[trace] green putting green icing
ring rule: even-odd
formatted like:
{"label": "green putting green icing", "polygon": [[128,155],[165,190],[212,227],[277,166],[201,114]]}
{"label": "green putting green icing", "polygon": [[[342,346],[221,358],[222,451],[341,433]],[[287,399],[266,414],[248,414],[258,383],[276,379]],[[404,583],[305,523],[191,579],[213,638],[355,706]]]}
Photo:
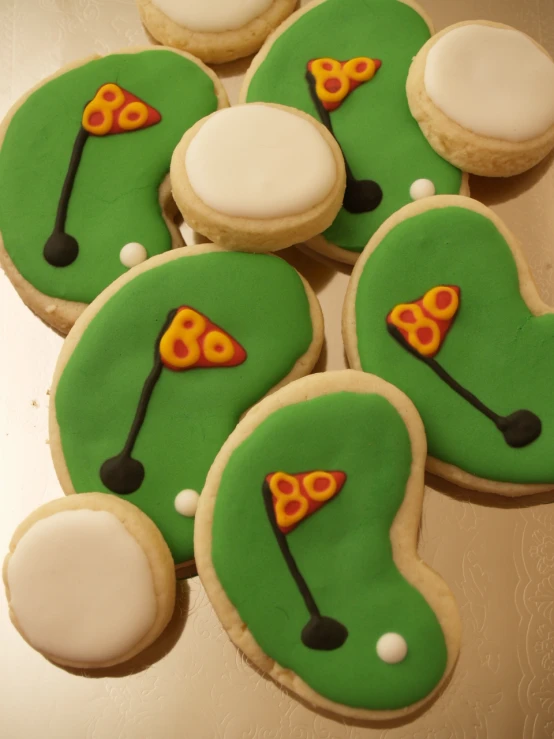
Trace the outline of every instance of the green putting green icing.
{"label": "green putting green icing", "polygon": [[[149,256],[170,250],[171,239],[160,209],[158,190],[169,169],[172,152],[187,129],[218,107],[213,81],[197,64],[172,51],[154,50],[133,54],[111,55],[88,63],[48,82],[33,93],[17,111],[9,125],[0,153],[0,229],[6,250],[21,275],[43,294],[67,300],[89,302],[126,269],[120,262],[120,250],[128,242],[138,242],[145,246]],[[80,247],[79,256],[73,264],[64,268],[50,266],[43,257],[43,247],[53,229],[58,203],[85,105],[94,97],[100,86],[108,82],[116,83],[155,108],[162,116],[161,122],[146,129],[101,137],[90,136],[86,143],[69,204],[66,231],[78,239]]]}
{"label": "green putting green icing", "polygon": [[[359,357],[364,370],[379,375],[403,390],[414,402],[425,424],[430,455],[480,477],[497,481],[521,483],[554,483],[554,396],[552,392],[552,369],[554,365],[554,314],[534,318],[521,296],[517,270],[511,250],[492,222],[484,216],[460,207],[448,207],[428,211],[399,224],[384,238],[366,263],[358,285],[355,308]],[[457,285],[461,290],[460,310],[446,339],[435,359],[457,381],[499,415],[508,415],[519,409],[529,409],[542,419],[542,435],[527,447],[512,449],[492,422],[460,397],[429,368],[399,345],[386,331],[386,316],[395,305],[419,298],[429,289],[440,284]]]}
{"label": "green putting green icing", "polygon": [[357,56],[367,56],[382,60],[382,66],[372,80],[363,84],[346,98],[338,109],[330,113],[335,134],[356,178],[377,180],[383,191],[383,201],[374,212],[358,215],[342,210],[325,235],[330,242],[351,251],[361,251],[375,231],[391,215],[410,201],[410,185],[419,178],[432,179],[438,194],[459,194],[461,186],[461,172],[444,160],[430,147],[410,113],[405,92],[407,73],[413,58],[430,37],[428,26],[415,9],[395,0],[327,0],[301,17],[275,41],[249,84],[247,102],[261,101],[285,104],[303,110],[317,118],[305,78],[307,62],[313,58],[329,57],[344,61]]}
{"label": "green putting green icing", "polygon": [[[389,530],[404,497],[412,459],[409,434],[397,410],[381,395],[343,392],[330,394],[277,410],[259,425],[233,453],[223,473],[214,510],[212,558],[219,581],[259,646],[267,655],[295,673],[320,695],[344,705],[373,710],[399,709],[429,695],[444,674],[447,658],[445,639],[435,615],[420,593],[405,580],[393,563]],[[347,479],[339,494],[287,536],[291,551],[323,614],[341,621],[350,632],[344,646],[329,652],[309,649],[301,641],[301,631],[310,616],[282,557],[263,505],[262,486],[265,476],[274,471],[299,472],[321,469],[345,471]],[[409,645],[406,660],[394,665],[383,662],[376,653],[377,640],[386,632],[400,633]]]}
{"label": "green putting green icing", "polygon": [[132,456],[143,463],[146,475],[140,490],[124,497],[148,514],[164,535],[177,563],[193,558],[193,520],[175,512],[174,498],[183,488],[201,491],[211,462],[243,413],[282,380],[309,348],[313,335],[308,298],[299,275],[285,261],[269,255],[255,255],[230,252],[180,258],[142,273],[118,291],[91,320],[64,368],[55,396],[56,419],[60,427],[62,450],[76,492],[106,491],[98,473],[103,462],[119,453],[129,432],[145,379],[152,368],[156,339],[169,311],[184,305],[192,306],[234,337],[247,351],[247,360],[239,366],[175,371],[164,368],[152,395]]}

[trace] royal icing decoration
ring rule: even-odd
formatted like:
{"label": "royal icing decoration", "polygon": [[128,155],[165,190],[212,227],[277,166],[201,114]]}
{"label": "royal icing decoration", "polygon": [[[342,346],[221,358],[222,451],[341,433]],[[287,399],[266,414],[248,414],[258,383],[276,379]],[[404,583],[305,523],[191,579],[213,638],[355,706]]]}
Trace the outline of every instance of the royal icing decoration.
{"label": "royal icing decoration", "polygon": [[136,492],[141,487],[145,474],[144,464],[131,456],[141,430],[152,395],[161,375],[163,366],[177,372],[196,368],[235,367],[246,360],[246,352],[238,342],[227,333],[213,323],[208,318],[189,306],[183,306],[169,312],[160,334],[156,339],[154,364],[144,383],[133,422],[123,448],[119,454],[106,460],[101,466],[100,477],[103,483],[111,492],[126,495]]}
{"label": "royal icing decoration", "polygon": [[315,92],[326,111],[332,111],[337,109],[351,92],[355,90],[358,86],[372,79],[381,65],[381,60],[366,57],[356,57],[346,61],[340,61],[329,58],[320,58],[310,61],[307,66],[308,71],[313,76],[315,83]]}
{"label": "royal icing decoration", "polygon": [[321,470],[312,472],[291,475],[285,472],[270,473],[266,478],[273,500],[275,518],[281,532],[286,534],[294,530],[299,523],[314,513],[335,496],[342,488],[346,479],[345,472],[330,472]]}
{"label": "royal icing decoration", "polygon": [[278,218],[304,213],[324,200],[334,187],[337,179],[337,166],[331,149],[316,127],[308,120],[290,112],[263,105],[245,105],[219,111],[203,125],[188,146],[185,157],[186,171],[192,189],[205,204],[219,213],[236,217],[255,218]]}
{"label": "royal icing decoration", "polygon": [[428,53],[424,76],[425,89],[434,104],[451,119],[476,134],[513,142],[524,142],[544,134],[554,123],[554,62],[528,37],[519,31],[491,26],[474,24],[455,28],[440,38]]}
{"label": "royal icing decoration", "polygon": [[143,262],[149,257],[147,251],[143,245],[136,242],[130,242],[121,249],[120,256],[120,260],[123,265],[128,268],[134,267]]}
{"label": "royal icing decoration", "polygon": [[419,179],[414,181],[410,187],[410,196],[412,200],[419,200],[428,197],[434,196],[436,192],[434,184],[431,180],[425,179]]}
{"label": "royal icing decoration", "polygon": [[161,114],[138,98],[114,83],[103,84],[96,94],[93,100],[86,105],[82,116],[81,127],[76,137],[58,207],[54,229],[44,246],[44,258],[53,267],[67,267],[75,261],[79,252],[79,245],[77,239],[66,232],[66,222],[72,191],[83,153],[89,135],[101,137],[108,135],[124,133],[148,127],[160,122]]}
{"label": "royal icing decoration", "polygon": [[157,602],[148,558],[136,540],[117,517],[110,512],[83,509],[59,512],[36,522],[22,537],[9,559],[7,570],[7,580],[10,596],[10,606],[24,635],[35,648],[46,654],[68,662],[101,663],[116,659],[127,652],[147,634],[156,619]]}
{"label": "royal icing decoration", "polygon": [[422,298],[414,302],[399,304],[387,315],[387,324],[398,330],[402,338],[421,355],[431,357],[438,352],[450,328],[458,310],[460,301],[460,289],[455,286],[437,286],[428,291]]}
{"label": "royal icing decoration", "polygon": [[193,517],[195,516],[199,500],[199,493],[193,490],[183,490],[175,497],[175,501],[174,503],[176,511],[183,516],[188,517]]}
{"label": "royal icing decoration", "polygon": [[[20,275],[43,295],[71,302],[89,303],[129,267],[121,261],[121,248],[134,241],[145,246],[150,257],[170,250],[175,241],[163,216],[158,190],[169,172],[172,153],[186,130],[219,106],[213,79],[191,59],[171,50],[152,49],[134,53],[114,54],[87,62],[44,83],[23,101],[9,122],[0,152],[0,230],[7,255]],[[34,203],[33,217],[29,219],[29,203]]]}
{"label": "royal icing decoration", "polygon": [[175,22],[189,30],[202,33],[219,33],[239,29],[267,11],[275,0],[240,0],[240,2],[229,2],[229,0],[185,0],[152,0],[152,4]]}
{"label": "royal icing decoration", "polygon": [[[291,676],[282,682],[292,688],[299,676],[318,696],[346,707],[379,711],[405,708],[427,697],[439,684],[447,669],[448,649],[441,625],[456,622],[455,602],[446,595],[444,584],[435,583],[446,598],[430,598],[423,588],[426,578],[415,573],[421,563],[412,547],[399,552],[416,533],[419,522],[418,514],[402,521],[403,509],[419,510],[411,494],[422,494],[423,474],[412,472],[424,464],[424,444],[415,453],[414,430],[407,425],[406,399],[399,396],[395,402],[380,393],[379,380],[348,371],[303,380],[275,395],[273,407],[268,399],[255,417],[244,419],[216,462],[218,473],[208,481],[196,524],[199,528],[197,560],[210,597],[223,590],[226,597],[226,626],[265,654],[257,663],[277,665],[275,674]],[[317,497],[334,493],[310,516],[305,504],[315,489]],[[439,601],[453,609],[439,620],[436,608]],[[285,516],[296,512],[305,511],[303,519],[291,522]],[[295,505],[292,511],[282,510],[283,495]],[[423,426],[417,425],[418,438],[423,434]],[[409,569],[406,555],[415,559]]]}
{"label": "royal icing decoration", "polygon": [[384,633],[379,639],[376,645],[376,650],[379,657],[382,661],[388,664],[397,664],[406,658],[408,651],[408,647],[406,641],[400,634],[394,633]]}
{"label": "royal icing decoration", "polygon": [[[550,351],[553,328],[552,315],[535,315],[528,307],[522,292],[530,282],[526,271],[519,275],[509,237],[490,211],[466,198],[445,198],[439,196],[428,200],[389,229],[368,253],[359,272],[353,272],[353,300],[345,305],[345,325],[355,325],[355,335],[345,337],[351,365],[384,378],[405,392],[415,404],[425,424],[430,458],[481,480],[494,482],[502,494],[500,483],[529,486],[554,483],[554,466],[548,455],[554,413],[548,388],[554,358]],[[441,326],[443,288],[459,289],[458,313]],[[423,288],[438,288],[439,310],[435,318],[437,301],[413,300]],[[417,337],[417,324],[425,328],[422,336]],[[477,488],[485,483],[475,482]]]}
{"label": "royal icing decoration", "polygon": [[194,517],[176,511],[176,497],[184,490],[202,491],[208,470],[221,446],[244,413],[292,373],[303,374],[296,363],[302,360],[306,368],[311,364],[306,356],[317,339],[312,326],[310,303],[304,284],[295,270],[283,260],[271,256],[219,251],[210,246],[198,246],[189,256],[166,255],[147,270],[139,271],[108,298],[85,326],[80,337],[60,371],[60,379],[53,391],[52,411],[61,434],[52,451],[64,459],[73,492],[84,493],[91,490],[124,495],[158,526],[178,564],[192,560]]}
{"label": "royal icing decoration", "polygon": [[[274,39],[257,60],[244,96],[246,102],[268,102],[291,106],[316,117],[333,133],[345,157],[347,184],[343,207],[331,227],[324,232],[325,243],[319,238],[313,240],[314,249],[335,246],[345,250],[344,261],[353,261],[382,223],[401,207],[411,202],[410,187],[423,174],[433,182],[437,193],[460,193],[462,174],[432,150],[409,111],[406,95],[406,78],[413,58],[431,36],[425,21],[414,8],[397,0],[327,0],[312,5]],[[367,61],[367,67],[358,73],[355,67]],[[359,74],[369,78],[358,81],[352,78]],[[330,90],[325,88],[326,80],[338,79],[329,83]]]}

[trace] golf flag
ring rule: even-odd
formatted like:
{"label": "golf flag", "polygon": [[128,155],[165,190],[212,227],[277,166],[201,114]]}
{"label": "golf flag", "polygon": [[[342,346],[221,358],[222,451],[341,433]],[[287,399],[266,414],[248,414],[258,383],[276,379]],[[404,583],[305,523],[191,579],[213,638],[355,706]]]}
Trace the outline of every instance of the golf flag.
{"label": "golf flag", "polygon": [[101,86],[93,99],[85,107],[82,118],[82,127],[90,134],[96,136],[102,136],[128,132],[146,128],[161,122],[161,114],[152,107],[134,95],[118,85],[113,83],[108,83]]}
{"label": "golf flag", "polygon": [[318,510],[340,492],[346,480],[346,473],[338,471],[328,471],[318,470],[296,474],[291,474],[281,471],[271,473],[265,478],[272,495],[275,518],[278,527],[283,534],[288,534],[301,522]]}
{"label": "golf flag", "polygon": [[425,357],[434,357],[439,351],[450,329],[458,311],[460,303],[460,288],[456,286],[448,286],[440,285],[431,289],[421,298],[410,303],[399,304],[387,315],[387,323],[397,328],[405,341],[421,355]]}
{"label": "golf flag", "polygon": [[161,338],[159,345],[160,356],[163,363],[167,368],[177,371],[196,368],[233,367],[241,364],[247,359],[246,351],[231,335],[212,322],[206,316],[189,306],[183,306],[178,309],[169,326]]}
{"label": "golf flag", "polygon": [[356,57],[345,61],[341,61],[331,58],[319,58],[309,61],[307,66],[308,70],[313,76],[315,80],[315,91],[324,108],[329,112],[337,109],[348,96],[352,92],[360,85],[372,79],[382,64],[380,60],[367,57]]}

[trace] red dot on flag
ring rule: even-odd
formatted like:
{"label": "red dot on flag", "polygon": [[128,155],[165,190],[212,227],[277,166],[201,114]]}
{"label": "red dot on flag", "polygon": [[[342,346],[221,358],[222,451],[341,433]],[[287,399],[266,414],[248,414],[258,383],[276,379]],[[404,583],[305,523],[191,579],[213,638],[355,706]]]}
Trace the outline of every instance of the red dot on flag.
{"label": "red dot on flag", "polygon": [[436,299],[436,306],[441,310],[445,309],[451,304],[452,300],[452,295],[447,291],[442,291],[437,294]]}
{"label": "red dot on flag", "polygon": [[105,91],[103,95],[104,100],[109,101],[113,101],[115,98],[115,93],[112,91]]}
{"label": "red dot on flag", "polygon": [[286,514],[289,515],[293,515],[299,510],[300,506],[300,502],[298,500],[294,500],[286,503],[285,510]]}
{"label": "red dot on flag", "polygon": [[335,78],[330,78],[324,82],[324,86],[327,91],[333,93],[338,91],[341,87],[341,83],[339,79]]}
{"label": "red dot on flag", "polygon": [[285,480],[280,480],[278,483],[278,488],[280,492],[287,495],[293,492],[293,486],[289,481]]}
{"label": "red dot on flag", "polygon": [[417,330],[417,335],[419,339],[422,344],[428,344],[432,341],[433,337],[433,332],[431,328],[427,327],[423,327]]}
{"label": "red dot on flag", "polygon": [[100,111],[96,111],[91,114],[89,120],[89,124],[94,127],[99,126],[104,122],[104,114]]}
{"label": "red dot on flag", "polygon": [[322,66],[325,70],[329,71],[332,69],[332,65],[328,62],[324,62]]}
{"label": "red dot on flag", "polygon": [[367,67],[367,63],[365,62],[359,62],[356,66],[356,71],[359,73],[366,71]]}
{"label": "red dot on flag", "polygon": [[189,319],[184,322],[183,325],[184,328],[189,329],[193,327],[193,321]]}
{"label": "red dot on flag", "polygon": [[137,120],[139,118],[139,114],[135,112],[130,112],[132,113],[128,114],[128,119],[131,121]]}
{"label": "red dot on flag", "polygon": [[182,358],[186,357],[188,354],[188,349],[184,343],[181,339],[177,339],[174,343],[173,349],[176,356]]}
{"label": "red dot on flag", "polygon": [[415,318],[414,313],[410,310],[406,310],[402,312],[400,316],[401,320],[407,323],[415,323]]}
{"label": "red dot on flag", "polygon": [[315,480],[314,485],[314,489],[318,492],[322,492],[326,490],[329,486],[329,480],[324,477],[320,477]]}

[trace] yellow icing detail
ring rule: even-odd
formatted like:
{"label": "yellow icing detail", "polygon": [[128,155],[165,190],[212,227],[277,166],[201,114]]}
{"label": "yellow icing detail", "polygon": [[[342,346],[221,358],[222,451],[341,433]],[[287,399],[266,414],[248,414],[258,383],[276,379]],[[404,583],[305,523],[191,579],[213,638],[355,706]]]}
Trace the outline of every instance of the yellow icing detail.
{"label": "yellow icing detail", "polygon": [[[399,304],[391,311],[390,318],[391,322],[397,327],[403,329],[408,332],[410,332],[416,329],[421,325],[421,321],[424,317],[420,306],[414,303],[409,304]],[[401,314],[408,309],[413,313],[415,320],[414,322],[407,322],[401,319]]]}
{"label": "yellow icing detail", "polygon": [[[272,477],[269,485],[272,493],[276,499],[275,510],[276,520],[278,525],[283,528],[289,527],[297,523],[304,518],[307,513],[309,508],[309,504],[306,498],[300,493],[300,484],[296,478],[283,472],[277,472]],[[287,503],[296,501],[299,505],[298,509],[292,514],[286,512]],[[289,483],[292,488],[291,493],[283,493],[278,486],[281,481]]]}
{"label": "yellow icing detail", "polygon": [[[343,70],[349,78],[358,82],[363,82],[371,80],[375,74],[376,67],[373,59],[366,57],[357,57],[350,60],[344,65]],[[360,72],[356,69],[357,65],[364,62],[368,65],[364,71]]]}
{"label": "yellow icing detail", "polygon": [[[330,72],[316,77],[316,92],[320,100],[324,102],[340,102],[347,96],[350,86],[347,76],[341,71],[340,72],[334,73]],[[338,79],[340,83],[340,88],[336,91],[330,91],[325,88],[325,83],[329,78]]]}
{"label": "yellow icing detail", "polygon": [[[311,66],[311,71],[314,76],[325,75],[333,76],[333,73],[341,73],[341,65],[339,61],[331,58],[320,58],[312,61]],[[324,65],[330,65],[332,69],[325,69]]]}
{"label": "yellow icing detail", "polygon": [[[208,333],[204,339],[203,345],[204,355],[209,361],[221,364],[227,362],[233,358],[234,354],[234,347],[229,337],[220,331],[213,330]],[[215,350],[217,346],[223,348],[219,351]]]}
{"label": "yellow icing detail", "polygon": [[[316,471],[306,475],[303,481],[305,489],[312,500],[321,502],[329,500],[336,493],[337,485],[335,478],[330,473],[323,471]],[[329,485],[322,491],[315,490],[315,484],[317,480],[322,478],[328,479]]]}
{"label": "yellow icing detail", "polygon": [[[136,101],[126,105],[120,113],[118,122],[121,128],[125,130],[134,130],[140,128],[147,121],[148,115],[148,110],[146,104]],[[138,114],[138,118],[134,119],[128,118],[132,114]]]}
{"label": "yellow icing detail", "polygon": [[[99,103],[113,111],[123,105],[125,98],[123,93],[120,87],[113,83],[107,83],[98,90],[93,102]],[[106,100],[105,95],[111,92],[114,96],[114,100]]]}
{"label": "yellow icing detail", "polygon": [[[204,331],[206,327],[206,322],[203,316],[193,309],[187,308],[176,314],[160,342],[159,349],[162,359],[172,366],[181,369],[189,368],[198,362],[200,355],[200,346],[197,339]],[[188,351],[186,356],[180,357],[175,352],[175,344],[178,340],[182,341]],[[190,323],[190,326],[184,325]]]}
{"label": "yellow icing detail", "polygon": [[[95,98],[94,100],[87,104],[84,110],[82,118],[82,124],[83,128],[93,135],[102,136],[107,134],[111,128],[113,120],[113,114],[110,108]],[[98,112],[103,114],[103,121],[99,124],[95,125],[90,123],[90,119],[93,114]]]}
{"label": "yellow icing detail", "polygon": [[[438,286],[428,291],[423,298],[423,304],[427,311],[436,318],[442,320],[450,320],[456,313],[459,306],[459,297],[456,291],[452,288],[448,286]],[[449,305],[443,309],[438,308],[436,304],[436,300],[439,293],[448,292],[451,296],[452,299]]]}
{"label": "yellow icing detail", "polygon": [[[422,317],[417,326],[410,330],[408,337],[408,340],[411,346],[415,348],[421,355],[426,356],[433,355],[439,349],[440,343],[440,331],[435,321],[428,318]],[[431,342],[425,344],[420,341],[416,331],[421,328],[430,328],[433,334]]]}

